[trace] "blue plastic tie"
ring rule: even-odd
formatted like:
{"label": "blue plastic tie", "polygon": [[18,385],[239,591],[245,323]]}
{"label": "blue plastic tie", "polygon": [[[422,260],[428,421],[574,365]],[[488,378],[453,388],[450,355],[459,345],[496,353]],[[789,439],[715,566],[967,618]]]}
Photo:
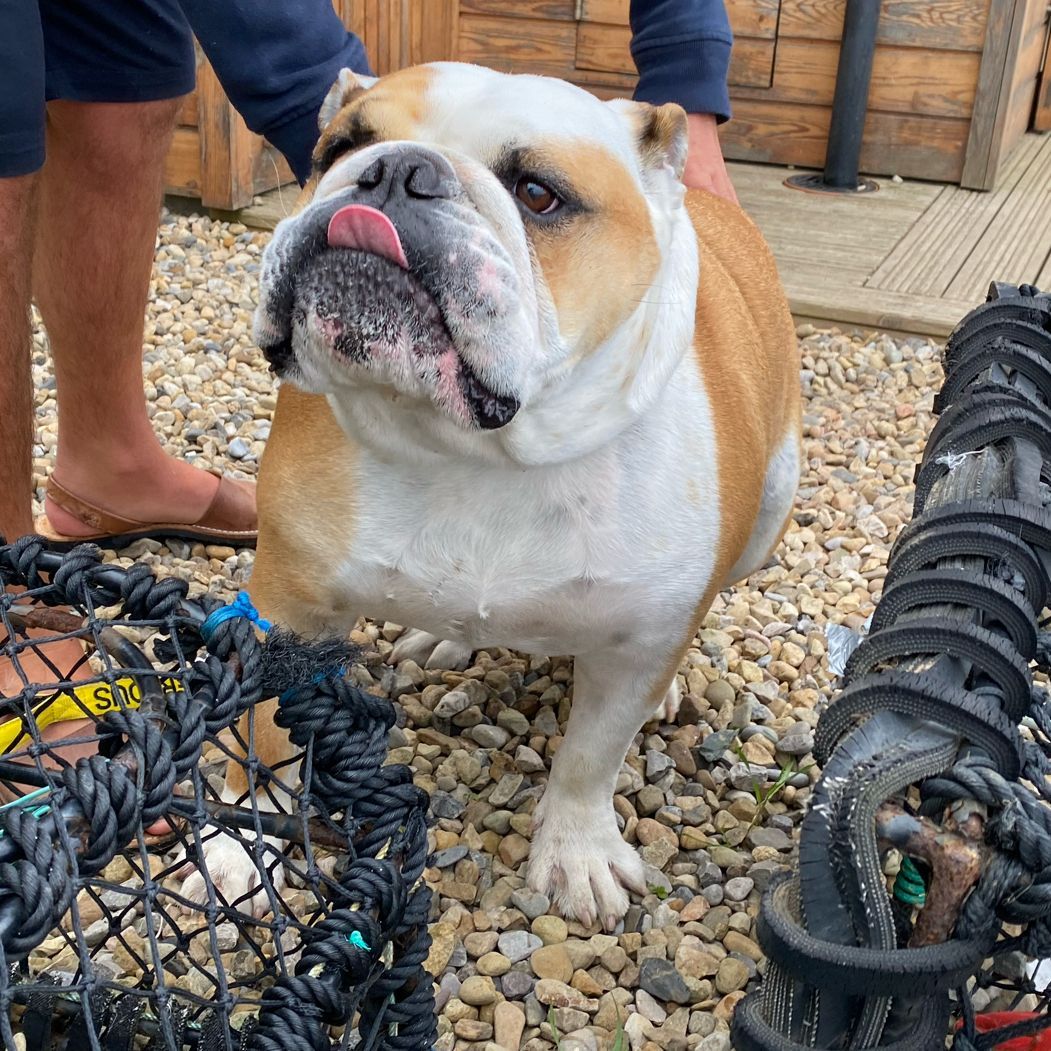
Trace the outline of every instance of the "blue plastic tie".
{"label": "blue plastic tie", "polygon": [[206,643],[210,642],[219,625],[229,620],[240,617],[247,619],[265,633],[271,629],[271,622],[261,616],[246,591],[240,591],[233,602],[214,610],[206,619],[200,629],[201,635]]}
{"label": "blue plastic tie", "polygon": [[364,940],[359,931],[353,931],[352,933],[346,936],[348,941],[356,948],[371,952],[371,948]]}

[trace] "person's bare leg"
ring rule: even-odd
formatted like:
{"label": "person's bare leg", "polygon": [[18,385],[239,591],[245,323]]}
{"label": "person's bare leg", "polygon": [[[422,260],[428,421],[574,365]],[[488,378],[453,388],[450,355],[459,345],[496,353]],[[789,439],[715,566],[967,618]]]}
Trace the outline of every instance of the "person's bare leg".
{"label": "person's bare leg", "polygon": [[33,220],[37,174],[0,179],[0,374],[3,378],[0,384],[0,534],[10,540],[31,532],[33,402],[31,373],[30,282],[33,241]]}
{"label": "person's bare leg", "polygon": [[[59,438],[55,478],[72,493],[115,514],[147,522],[193,522],[207,510],[219,483],[215,476],[165,454],[147,417],[141,370],[144,319],[162,192],[163,164],[170,142],[179,100],[133,104],[53,102],[48,107],[47,162],[41,175],[33,290],[47,328],[55,363],[59,412]],[[46,511],[53,528],[69,535],[85,535],[86,527],[48,500]]]}
{"label": "person's bare leg", "polygon": [[[32,531],[32,444],[34,417],[31,375],[30,279],[32,264],[35,206],[38,174],[0,179],[0,377],[0,507],[0,534],[10,541]],[[84,648],[78,640],[66,640],[20,651],[16,661],[0,654],[0,697],[17,697],[21,692],[25,681],[44,682],[85,675]],[[48,726],[41,736],[48,741],[91,733],[90,721]],[[59,749],[66,761],[74,761],[78,755],[96,752],[95,744]],[[0,647],[11,642],[0,627]],[[0,800],[6,800],[10,794],[0,785]],[[13,713],[0,711],[0,723]],[[30,632],[31,636],[40,637],[48,632]]]}

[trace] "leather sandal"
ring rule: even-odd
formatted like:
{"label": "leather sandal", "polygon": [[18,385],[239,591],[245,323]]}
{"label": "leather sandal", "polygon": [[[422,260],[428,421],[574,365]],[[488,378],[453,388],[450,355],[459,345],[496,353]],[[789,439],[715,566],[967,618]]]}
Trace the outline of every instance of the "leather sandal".
{"label": "leather sandal", "polygon": [[210,471],[219,478],[219,484],[209,507],[197,521],[192,523],[149,523],[119,516],[84,500],[71,493],[52,477],[48,479],[46,489],[48,497],[58,506],[89,528],[91,532],[82,536],[66,535],[56,531],[45,514],[38,517],[34,528],[57,550],[64,550],[89,541],[112,549],[122,547],[138,539],[178,538],[186,541],[244,547],[255,547],[257,536],[257,520],[255,500],[255,485]]}

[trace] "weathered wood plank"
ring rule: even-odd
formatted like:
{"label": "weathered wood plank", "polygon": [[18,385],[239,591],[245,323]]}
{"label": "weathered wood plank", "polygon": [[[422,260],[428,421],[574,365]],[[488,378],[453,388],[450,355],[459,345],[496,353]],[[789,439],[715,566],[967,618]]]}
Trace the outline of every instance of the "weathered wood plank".
{"label": "weathered wood plank", "polygon": [[[860,164],[862,172],[873,174],[893,174],[952,182],[958,180],[962,167],[968,124],[963,120],[870,111],[866,120]],[[758,99],[737,98],[734,102],[734,119],[720,128],[724,152],[733,159],[773,163],[784,163],[813,168],[823,168],[831,107],[796,104],[790,105]]]}
{"label": "weathered wood plank", "polygon": [[[876,43],[937,49],[982,51],[985,29],[991,0],[883,0]],[[841,37],[846,0],[782,0],[778,35],[781,39],[792,38],[838,41]]]}
{"label": "weathered wood plank", "polygon": [[1005,124],[1007,119],[1010,88],[1008,73],[1016,57],[1025,15],[1025,0],[1003,0],[990,6],[974,107],[960,184],[971,189],[991,189],[994,184],[1003,146]]}
{"label": "weathered wood plank", "polygon": [[410,64],[452,59],[456,57],[460,6],[459,0],[432,0],[427,4],[410,4]]}
{"label": "weathered wood plank", "polygon": [[862,197],[824,196],[804,193],[784,186],[785,170],[777,167],[732,164],[732,178],[740,200],[759,225],[779,259],[834,274],[837,281],[849,280],[860,286],[941,190],[934,185],[918,183],[885,183],[880,192]]}
{"label": "weathered wood plank", "polygon": [[258,150],[253,168],[253,197],[279,187],[289,185],[285,193],[286,199],[295,200],[298,190],[295,178],[287,162],[279,151],[268,143],[264,142],[262,149]]}
{"label": "weathered wood plank", "polygon": [[197,80],[198,124],[201,157],[200,164],[201,200],[205,206],[232,210],[249,204],[255,192],[254,175],[255,160],[262,147],[262,140],[250,132],[227,98],[210,64],[199,63]]}
{"label": "weathered wood plank", "polygon": [[462,61],[473,62],[512,72],[527,72],[564,77],[572,77],[576,42],[576,27],[574,23],[554,20],[531,20],[462,14],[459,23],[459,57]]}
{"label": "weathered wood plank", "polygon": [[177,125],[192,127],[196,127],[198,122],[198,105],[196,90],[183,98],[181,102],[176,121]]}
{"label": "weathered wood plank", "polygon": [[870,287],[922,295],[943,295],[967,258],[1016,188],[1022,177],[1039,152],[1040,140],[1033,135],[1022,142],[1006,164],[995,189],[987,194],[946,186],[876,269],[866,284]]}
{"label": "weathered wood plank", "polygon": [[976,295],[993,279],[1011,282],[1036,282],[1051,247],[1051,139],[1043,140],[1035,158],[1027,166],[1016,184],[946,289],[950,297],[968,297]]}
{"label": "weathered wood plank", "polygon": [[[727,0],[726,7],[732,30],[735,36],[773,38],[777,35],[778,13],[782,0]],[[630,0],[581,0],[581,18],[585,21],[628,26]]]}
{"label": "weathered wood plank", "polygon": [[[973,108],[981,55],[973,52],[944,50],[924,51],[915,48],[887,45],[875,50],[868,106],[870,110],[969,119]],[[760,96],[750,91],[735,92],[735,97],[759,97],[791,103],[831,105],[834,94],[839,52],[839,43],[816,40],[778,39],[771,87]]]}
{"label": "weathered wood plank", "polygon": [[[576,49],[576,68],[583,70],[631,74],[635,72],[635,65],[630,52],[631,33],[628,27],[581,21],[577,26]],[[738,37],[734,42],[727,82],[732,86],[769,87],[773,71],[775,44],[773,40]]]}
{"label": "weathered wood plank", "polygon": [[1043,132],[1051,130],[1051,32],[1049,32],[1045,42],[1045,49],[1042,64],[1042,71],[1037,85],[1032,124],[1033,131]]}
{"label": "weathered wood plank", "polygon": [[790,267],[782,276],[793,315],[826,320],[842,326],[855,325],[878,330],[892,330],[931,336],[943,340],[967,313],[984,299],[984,294],[976,300],[954,300],[937,297],[923,297],[828,282],[828,274],[805,275]]}
{"label": "weathered wood plank", "polygon": [[175,131],[172,144],[165,158],[164,175],[165,192],[180,196],[199,197],[201,190],[201,161],[200,138],[197,128],[179,127]]}
{"label": "weathered wood plank", "polygon": [[459,10],[465,14],[479,14],[542,19],[575,21],[576,17],[577,0],[515,0],[512,4],[506,0],[459,0]]}
{"label": "weathered wood plank", "polygon": [[1004,151],[1008,151],[1029,128],[1033,111],[1039,73],[1046,41],[1046,22],[1035,21],[1026,28],[1020,43],[1012,80],[1004,131]]}

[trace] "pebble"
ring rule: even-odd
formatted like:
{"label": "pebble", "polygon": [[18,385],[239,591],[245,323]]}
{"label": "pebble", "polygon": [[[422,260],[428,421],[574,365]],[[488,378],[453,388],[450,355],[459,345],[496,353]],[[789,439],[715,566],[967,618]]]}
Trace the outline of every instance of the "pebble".
{"label": "pebble", "polygon": [[747,966],[740,960],[728,955],[720,964],[715,979],[716,990],[723,995],[743,988],[747,982],[750,975]]}
{"label": "pebble", "polygon": [[550,899],[538,892],[526,889],[513,892],[511,899],[513,905],[521,911],[530,919],[534,919],[546,913],[551,906]]}
{"label": "pebble", "polygon": [[479,1007],[491,1004],[497,999],[497,993],[492,977],[476,975],[467,978],[463,983],[459,992],[459,999],[469,1005]]}
{"label": "pebble", "polygon": [[494,1012],[493,1024],[495,1041],[499,1046],[507,1051],[518,1051],[526,1023],[525,1013],[516,1005],[507,1000],[496,1005]]}
{"label": "pebble", "polygon": [[754,881],[748,877],[737,877],[727,880],[724,888],[724,892],[726,899],[736,902],[745,900],[751,892],[754,886]]}
{"label": "pebble", "polygon": [[526,959],[543,945],[541,938],[530,932],[519,930],[505,932],[500,936],[497,943],[499,951],[513,964]]}
{"label": "pebble", "polygon": [[533,933],[543,941],[544,945],[557,944],[566,941],[568,934],[568,926],[563,918],[546,914],[536,917],[533,921],[531,927]]}
{"label": "pebble", "polygon": [[556,979],[564,983],[569,983],[574,971],[573,964],[569,954],[564,946],[556,944],[542,947],[536,950],[530,957],[530,964],[534,974],[540,979]]}
{"label": "pebble", "polygon": [[652,996],[662,1002],[672,1002],[687,1005],[691,1000],[691,991],[672,963],[662,958],[650,957],[643,960],[639,968],[639,984]]}

